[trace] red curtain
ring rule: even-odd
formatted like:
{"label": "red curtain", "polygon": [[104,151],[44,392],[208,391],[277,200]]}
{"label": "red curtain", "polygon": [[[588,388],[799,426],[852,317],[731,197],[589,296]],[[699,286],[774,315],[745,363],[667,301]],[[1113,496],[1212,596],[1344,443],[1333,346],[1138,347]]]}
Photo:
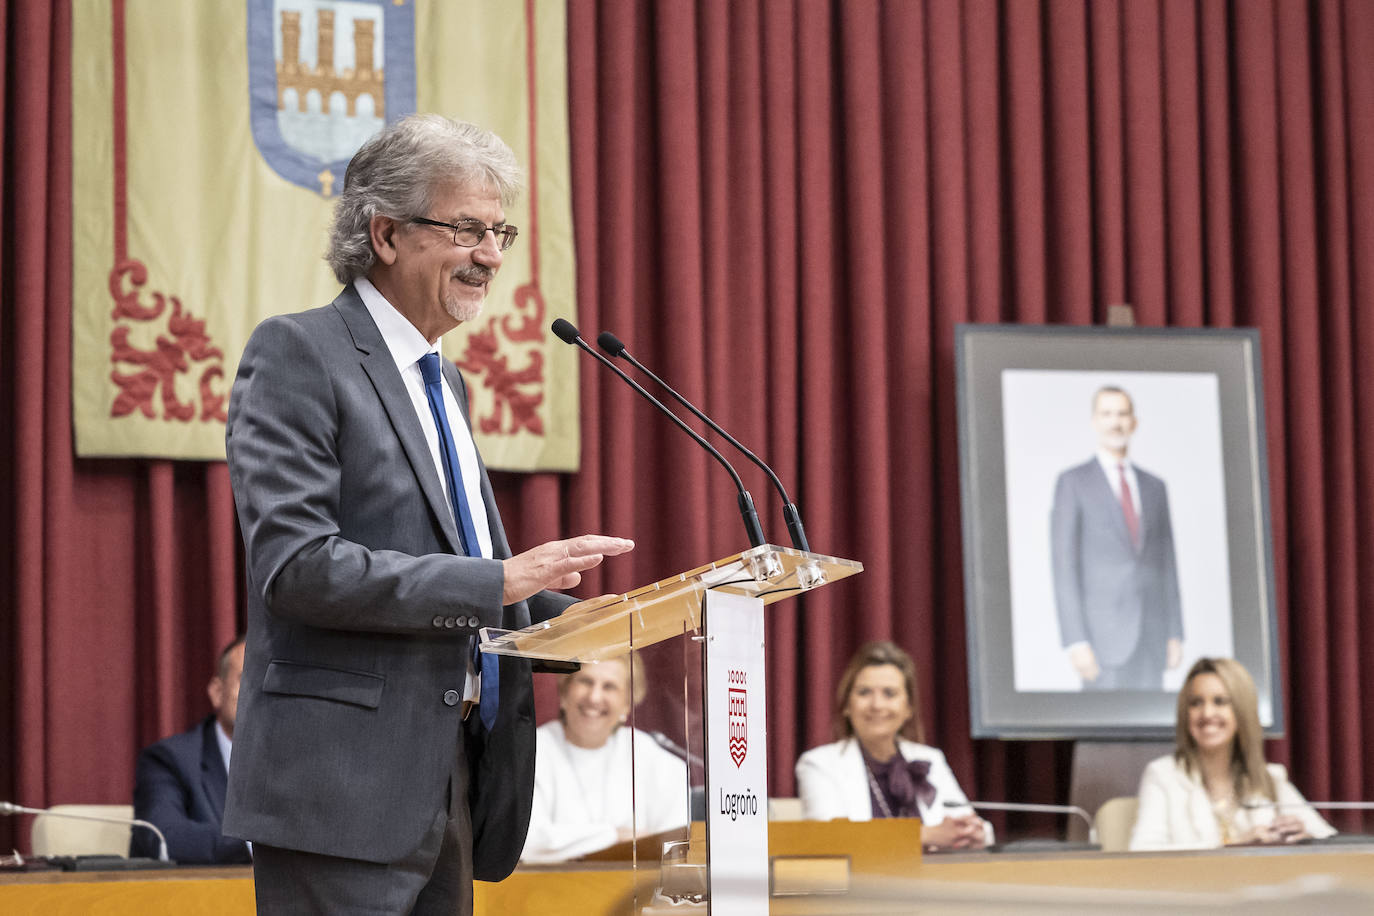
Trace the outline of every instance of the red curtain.
{"label": "red curtain", "polygon": [[[568,43],[580,326],[611,331],[773,463],[802,509],[814,549],[864,561],[865,574],[771,613],[769,624],[771,791],[790,795],[796,754],[827,739],[833,679],[859,641],[891,636],[917,657],[926,730],[976,797],[1065,801],[1070,747],[1063,743],[974,742],[969,738],[952,332],[958,322],[1101,323],[1111,303],[1132,303],[1143,326],[1261,328],[1279,611],[1290,737],[1271,746],[1310,797],[1374,798],[1374,706],[1359,687],[1360,657],[1374,657],[1374,626],[1362,623],[1374,597],[1359,573],[1374,566],[1374,463],[1361,440],[1374,418],[1374,388],[1359,366],[1373,334],[1374,6],[1359,0],[959,0],[955,2],[570,0]],[[8,549],[0,552],[7,665],[0,674],[0,793],[26,804],[128,799],[136,749],[202,714],[212,655],[239,625],[241,563],[223,464],[73,460],[70,435],[70,4],[0,3],[3,14],[3,236],[0,240],[0,522]],[[583,375],[583,471],[576,475],[498,475],[496,486],[514,545],[595,529],[636,537],[638,550],[589,577],[582,594],[621,589],[735,551],[745,544],[728,478],[621,386],[588,366]],[[741,468],[774,540],[783,539],[778,500],[759,473]]]}

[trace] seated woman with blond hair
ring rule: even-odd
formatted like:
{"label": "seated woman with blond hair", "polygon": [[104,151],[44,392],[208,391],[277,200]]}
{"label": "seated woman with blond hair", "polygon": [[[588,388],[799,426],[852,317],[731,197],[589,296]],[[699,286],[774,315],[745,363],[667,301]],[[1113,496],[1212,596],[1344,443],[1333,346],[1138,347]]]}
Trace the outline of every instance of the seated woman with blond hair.
{"label": "seated woman with blond hair", "polygon": [[[681,759],[660,747],[650,735],[625,725],[632,706],[642,701],[647,691],[647,676],[638,654],[584,665],[579,671],[559,677],[559,717],[536,730],[535,783],[530,824],[521,860],[527,863],[559,862],[583,856],[637,836],[642,837],[689,824],[689,795],[686,766]],[[634,799],[631,794],[632,744],[634,777]]]}
{"label": "seated woman with blond hair", "polygon": [[1176,752],[1152,761],[1144,771],[1138,795],[1138,812],[1130,844],[1130,850],[1196,849],[1235,844],[1276,844],[1332,836],[1336,831],[1311,808],[1289,781],[1284,766],[1265,762],[1255,685],[1243,665],[1227,658],[1201,658],[1191,667],[1177,701]]}
{"label": "seated woman with blond hair", "polygon": [[941,751],[923,744],[923,731],[917,712],[916,670],[912,658],[894,643],[883,641],[862,645],[840,678],[835,697],[834,728],[841,740],[806,751],[795,765],[805,819],[822,820],[843,818],[855,821],[887,817],[918,817],[922,820],[921,841],[929,849],[978,849],[993,842],[992,827],[974,813]]}

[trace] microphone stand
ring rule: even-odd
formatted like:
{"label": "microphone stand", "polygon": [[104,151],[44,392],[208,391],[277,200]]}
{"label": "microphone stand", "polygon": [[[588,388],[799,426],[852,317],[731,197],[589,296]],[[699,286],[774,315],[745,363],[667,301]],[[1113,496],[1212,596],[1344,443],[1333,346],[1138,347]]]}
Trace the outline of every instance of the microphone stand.
{"label": "microphone stand", "polygon": [[737,472],[723,455],[657,399],[605,356],[593,349],[581,336],[577,328],[565,319],[559,318],[552,323],[551,329],[559,339],[584,351],[608,368],[654,406],[714,457],[729,473],[737,491],[739,509],[752,547],[764,546],[767,542],[751,495],[745,487]]}
{"label": "microphone stand", "polygon": [[704,766],[703,759],[689,750],[677,744],[661,732],[648,732],[651,739],[660,747],[692,766]]}
{"label": "microphone stand", "polygon": [[48,809],[38,809],[21,806],[8,802],[0,802],[0,815],[16,815],[23,814],[44,815],[61,818],[77,819],[144,827],[153,831],[159,840],[159,861],[170,862],[165,837],[159,828],[146,820],[138,819],[129,819],[107,816],[53,811]]}
{"label": "microphone stand", "polygon": [[783,505],[783,515],[794,547],[799,550],[810,551],[798,508],[790,499],[780,479],[767,464],[661,378],[645,366],[630,353],[623,342],[611,332],[603,330],[597,339],[598,345],[610,355],[624,359],[660,386],[675,400],[729,443],[757,466],[764,471],[780,495]]}
{"label": "microphone stand", "polygon": [[1079,816],[1087,825],[1089,830],[1089,844],[1098,844],[1097,832],[1092,819],[1086,811],[1080,807],[1026,803],[1000,802],[963,802],[945,801],[947,807],[962,807],[966,806],[979,809],[1013,812],[1058,814],[1067,814]]}
{"label": "microphone stand", "polygon": [[1352,801],[1322,801],[1276,802],[1246,802],[1241,806],[1249,810],[1260,809],[1276,809],[1309,807],[1318,810],[1345,810],[1374,811],[1374,802]]}

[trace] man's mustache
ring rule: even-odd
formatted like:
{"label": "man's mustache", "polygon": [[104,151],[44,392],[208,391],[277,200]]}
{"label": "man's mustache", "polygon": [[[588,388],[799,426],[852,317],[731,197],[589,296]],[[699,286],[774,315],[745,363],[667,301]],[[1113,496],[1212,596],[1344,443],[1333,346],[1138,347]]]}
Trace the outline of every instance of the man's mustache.
{"label": "man's mustache", "polygon": [[471,264],[455,271],[454,278],[466,283],[490,283],[494,276],[496,271],[482,265]]}

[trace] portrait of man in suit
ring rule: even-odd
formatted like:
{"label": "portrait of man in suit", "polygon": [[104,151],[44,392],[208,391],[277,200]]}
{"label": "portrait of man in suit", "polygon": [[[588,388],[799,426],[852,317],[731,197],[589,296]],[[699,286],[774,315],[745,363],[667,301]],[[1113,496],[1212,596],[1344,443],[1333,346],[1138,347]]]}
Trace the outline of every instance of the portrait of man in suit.
{"label": "portrait of man in suit", "polygon": [[226,439],[228,466],[245,549],[248,631],[223,830],[251,842],[258,913],[471,913],[473,879],[501,880],[513,869],[524,843],[531,808],[535,746],[531,670],[527,661],[476,653],[480,628],[518,629],[563,613],[575,600],[549,590],[576,586],[582,572],[634,546],[626,539],[591,534],[550,542],[513,555],[470,428],[465,382],[440,350],[440,336],[477,316],[518,230],[505,219],[521,182],[514,154],[500,138],[476,126],[435,115],[412,115],[387,126],[363,144],[350,161],[335,209],[326,258],[343,289],[327,306],[268,318],[251,334],[231,390]]}
{"label": "portrait of man in suit", "polygon": [[1138,424],[1131,396],[1120,387],[1103,386],[1094,393],[1090,420],[1098,445],[1095,456],[1058,474],[1053,498],[1050,542],[1054,592],[1062,644],[1085,690],[1161,690],[1164,670],[1179,667],[1183,653],[1183,629],[1178,575],[1167,488],[1163,480],[1132,463],[1128,447]]}

